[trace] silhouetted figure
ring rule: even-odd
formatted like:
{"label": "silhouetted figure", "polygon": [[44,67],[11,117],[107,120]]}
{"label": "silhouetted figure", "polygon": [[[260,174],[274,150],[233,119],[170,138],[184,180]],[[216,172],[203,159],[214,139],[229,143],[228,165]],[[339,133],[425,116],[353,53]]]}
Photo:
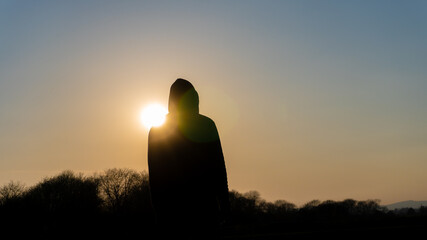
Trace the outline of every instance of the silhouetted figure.
{"label": "silhouetted figure", "polygon": [[226,170],[219,136],[214,122],[209,118],[199,114],[199,99],[198,94],[191,83],[183,79],[178,79],[171,85],[169,100],[169,113],[164,124],[159,127],[154,127],[150,130],[148,144],[148,155],[149,177],[152,202],[161,230],[174,236],[202,239],[214,238],[218,233],[219,223],[221,216],[226,216],[229,212],[229,196]]}

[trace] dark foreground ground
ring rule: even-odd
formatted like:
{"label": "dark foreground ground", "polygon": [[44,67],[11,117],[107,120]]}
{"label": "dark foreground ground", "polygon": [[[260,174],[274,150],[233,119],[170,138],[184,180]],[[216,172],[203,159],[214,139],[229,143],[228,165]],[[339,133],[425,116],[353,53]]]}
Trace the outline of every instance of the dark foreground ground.
{"label": "dark foreground ground", "polygon": [[[262,222],[242,224],[238,223],[229,223],[222,226],[221,229],[220,239],[264,240],[287,239],[314,239],[318,238],[349,239],[354,238],[383,239],[387,237],[410,239],[418,239],[427,233],[427,217],[397,217],[392,219],[374,220],[358,220],[350,224],[348,221],[318,222],[320,221],[310,222],[290,222],[262,223]],[[75,219],[71,220],[57,219],[57,221],[50,221],[46,219],[40,218],[38,222],[34,219],[31,220],[34,224],[22,219],[17,219],[13,222],[4,222],[0,227],[2,235],[1,239],[24,239],[28,238],[53,239],[77,238],[82,239],[162,239],[161,234],[155,225],[142,223],[136,218],[133,219],[127,218],[120,219],[120,216],[108,216],[102,219]]]}
{"label": "dark foreground ground", "polygon": [[339,229],[320,229],[293,231],[290,229],[282,232],[278,231],[254,233],[224,234],[221,239],[262,240],[289,239],[299,239],[332,238],[337,239],[366,238],[371,239],[375,238],[382,239],[385,237],[393,237],[407,239],[412,239],[419,238],[427,233],[427,225],[417,225],[415,226],[404,226],[382,227],[347,228]]}
{"label": "dark foreground ground", "polygon": [[427,217],[403,217],[394,219],[386,219],[382,222],[370,222],[369,220],[358,222],[353,225],[346,223],[341,224],[338,222],[333,223],[319,222],[313,225],[309,223],[307,227],[303,224],[290,224],[282,223],[276,224],[271,224],[263,226],[248,226],[242,227],[234,226],[229,229],[223,229],[222,238],[225,239],[265,240],[284,239],[310,239],[323,238],[346,239],[357,238],[361,239],[365,238],[370,239],[383,239],[386,237],[409,239],[420,239],[420,236],[426,236],[427,232]]}

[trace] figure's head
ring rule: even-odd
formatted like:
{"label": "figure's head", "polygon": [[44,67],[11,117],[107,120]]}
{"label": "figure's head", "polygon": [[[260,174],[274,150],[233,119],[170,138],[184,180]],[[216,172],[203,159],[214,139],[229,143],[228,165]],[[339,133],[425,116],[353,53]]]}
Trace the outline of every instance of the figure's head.
{"label": "figure's head", "polygon": [[179,78],[171,85],[169,99],[169,104],[168,109],[170,113],[199,113],[199,99],[198,94],[193,85],[188,81],[184,79]]}

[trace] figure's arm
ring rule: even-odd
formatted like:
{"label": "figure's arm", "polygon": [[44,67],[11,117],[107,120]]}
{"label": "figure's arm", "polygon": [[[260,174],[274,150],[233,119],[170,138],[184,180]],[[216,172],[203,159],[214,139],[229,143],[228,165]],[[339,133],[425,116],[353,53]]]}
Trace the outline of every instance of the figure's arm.
{"label": "figure's arm", "polygon": [[157,180],[157,176],[156,157],[156,152],[155,145],[153,139],[153,135],[152,131],[149,132],[148,141],[147,159],[148,161],[149,181],[151,200],[154,209],[157,209],[156,208],[158,204],[157,198],[158,200],[157,191],[158,187]]}
{"label": "figure's arm", "polygon": [[228,215],[230,211],[229,194],[227,175],[227,174],[224,157],[220,140],[218,132],[215,125],[215,129],[217,136],[217,140],[213,143],[214,145],[214,152],[216,167],[216,186],[217,196],[220,207],[221,212],[226,215]]}
{"label": "figure's arm", "polygon": [[226,168],[221,146],[219,139],[218,141],[218,148],[220,152],[219,161],[219,179],[220,179],[219,183],[220,183],[218,195],[221,211],[222,211],[227,214],[230,212],[229,193],[227,175]]}

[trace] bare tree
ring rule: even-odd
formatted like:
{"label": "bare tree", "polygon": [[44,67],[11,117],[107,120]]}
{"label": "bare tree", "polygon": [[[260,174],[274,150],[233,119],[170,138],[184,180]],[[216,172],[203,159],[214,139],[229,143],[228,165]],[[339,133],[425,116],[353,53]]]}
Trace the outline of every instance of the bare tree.
{"label": "bare tree", "polygon": [[276,206],[276,211],[281,212],[279,213],[284,213],[295,210],[296,209],[296,205],[287,201],[283,200],[278,200],[274,202],[275,208]]}
{"label": "bare tree", "polygon": [[250,201],[253,206],[254,207],[258,206],[264,202],[266,201],[262,199],[259,192],[257,191],[252,191],[254,190],[247,192],[243,194],[243,198],[244,197]]}
{"label": "bare tree", "polygon": [[141,181],[142,175],[133,170],[127,169],[119,169],[115,168],[113,169],[109,169],[104,172],[104,174],[99,177],[99,187],[100,195],[103,200],[106,207],[110,208],[114,211],[118,211],[122,208],[124,203],[134,188],[136,188]]}
{"label": "bare tree", "polygon": [[304,204],[302,208],[305,209],[312,209],[318,207],[321,203],[321,201],[319,200],[313,200],[309,202],[305,204]]}
{"label": "bare tree", "polygon": [[0,190],[0,204],[2,204],[9,200],[17,198],[22,196],[25,191],[25,185],[19,182],[16,182],[12,181],[7,184],[1,187]]}

